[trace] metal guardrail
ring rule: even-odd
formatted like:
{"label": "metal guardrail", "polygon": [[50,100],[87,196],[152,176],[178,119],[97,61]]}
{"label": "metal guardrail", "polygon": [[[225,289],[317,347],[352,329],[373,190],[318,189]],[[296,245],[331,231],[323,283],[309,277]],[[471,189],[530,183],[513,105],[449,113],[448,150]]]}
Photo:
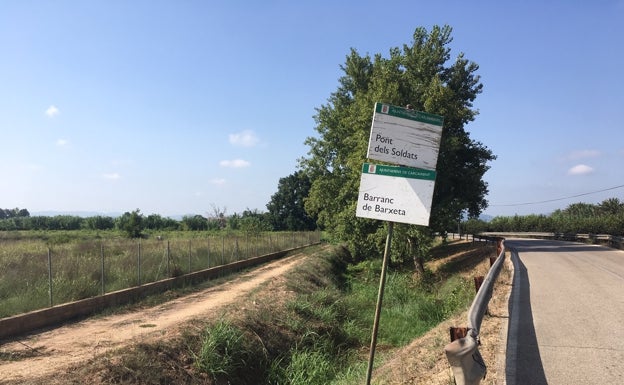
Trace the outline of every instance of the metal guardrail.
{"label": "metal guardrail", "polygon": [[[472,236],[473,241],[478,240],[485,240],[490,241],[496,238],[499,242],[498,257],[485,278],[468,312],[468,332],[465,337],[457,339],[446,345],[444,349],[455,378],[455,385],[478,385],[485,376],[487,368],[478,349],[479,343],[479,332],[483,318],[493,291],[494,284],[503,266],[505,253],[504,238],[516,237],[560,240],[605,245],[615,248],[624,249],[624,237],[605,234],[587,234],[533,232],[491,232]],[[464,235],[467,240],[469,235]]]}
{"label": "metal guardrail", "polygon": [[485,232],[480,235],[508,238],[514,237],[523,238],[530,238],[545,239],[560,240],[605,245],[613,248],[624,249],[624,237],[615,235],[605,234],[581,233],[544,232]]}
{"label": "metal guardrail", "polygon": [[455,378],[456,385],[477,385],[485,376],[487,368],[478,349],[479,343],[479,332],[483,318],[488,306],[489,301],[492,295],[494,284],[502,268],[505,254],[504,239],[499,239],[498,256],[485,278],[474,299],[468,313],[468,333],[465,337],[457,339],[446,345],[444,349]]}

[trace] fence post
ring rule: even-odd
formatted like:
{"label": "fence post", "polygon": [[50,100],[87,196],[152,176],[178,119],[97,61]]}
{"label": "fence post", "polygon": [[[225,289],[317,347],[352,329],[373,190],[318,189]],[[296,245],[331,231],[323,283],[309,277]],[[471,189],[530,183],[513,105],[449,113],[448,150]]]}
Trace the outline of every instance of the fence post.
{"label": "fence post", "polygon": [[53,288],[52,283],[53,285],[52,274],[52,265],[51,254],[51,250],[49,247],[47,256],[48,260],[48,268],[49,288],[49,307],[53,307]]}
{"label": "fence post", "polygon": [[167,240],[166,259],[167,257],[167,278],[169,278],[171,277],[170,268],[170,242],[171,241]]}
{"label": "fence post", "polygon": [[188,272],[190,273],[192,272],[191,267],[192,249],[192,241],[193,240],[189,239],[189,251],[188,268]]}
{"label": "fence post", "polygon": [[223,234],[222,239],[222,256],[221,265],[224,265],[225,251],[225,237]]}
{"label": "fence post", "polygon": [[105,293],[105,270],[104,272],[105,267],[104,262],[103,243],[101,243],[100,247],[101,267],[101,295],[104,295]]}
{"label": "fence post", "polygon": [[141,284],[141,243],[139,239],[138,243],[138,247],[137,264],[137,286],[140,286]]}
{"label": "fence post", "polygon": [[210,235],[208,235],[207,240],[207,246],[208,244],[207,251],[207,268],[210,268]]}

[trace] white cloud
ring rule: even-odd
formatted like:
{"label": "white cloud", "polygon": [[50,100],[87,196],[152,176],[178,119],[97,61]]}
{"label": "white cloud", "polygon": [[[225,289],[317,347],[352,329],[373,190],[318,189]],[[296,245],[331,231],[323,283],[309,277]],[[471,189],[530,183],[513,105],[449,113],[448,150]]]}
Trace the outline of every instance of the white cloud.
{"label": "white cloud", "polygon": [[568,170],[568,175],[584,175],[589,174],[594,172],[594,170],[592,167],[582,164],[580,164],[573,167]]}
{"label": "white cloud", "polygon": [[42,165],[33,163],[31,163],[27,164],[21,165],[21,168],[27,170],[25,171],[37,172],[43,170],[44,168]]}
{"label": "white cloud", "polygon": [[245,147],[253,147],[259,143],[259,139],[256,135],[252,130],[245,130],[241,132],[229,135],[229,139],[230,143],[236,146]]}
{"label": "white cloud", "polygon": [[117,173],[106,173],[102,175],[103,177],[104,178],[110,180],[117,180],[121,178],[121,176]]}
{"label": "white cloud", "polygon": [[223,167],[238,168],[242,168],[250,166],[250,162],[240,159],[236,159],[232,160],[223,160],[219,162],[219,165]]}
{"label": "white cloud", "polygon": [[579,151],[574,151],[569,153],[565,158],[567,160],[575,160],[591,158],[595,158],[601,156],[602,154],[600,151],[596,150],[577,150]]}
{"label": "white cloud", "polygon": [[56,106],[52,105],[45,111],[45,115],[46,115],[51,118],[52,118],[60,114],[60,111]]}
{"label": "white cloud", "polygon": [[210,182],[211,184],[221,186],[225,184],[226,182],[226,180],[222,178],[213,178],[215,179],[211,179]]}
{"label": "white cloud", "polygon": [[59,139],[56,141],[56,145],[61,147],[65,146],[69,144],[69,141],[65,139]]}

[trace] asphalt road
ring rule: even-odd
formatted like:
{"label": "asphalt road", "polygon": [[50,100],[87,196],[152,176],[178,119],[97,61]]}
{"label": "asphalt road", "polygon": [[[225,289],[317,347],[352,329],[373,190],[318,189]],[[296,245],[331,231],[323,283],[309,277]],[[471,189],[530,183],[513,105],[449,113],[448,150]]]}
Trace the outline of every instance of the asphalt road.
{"label": "asphalt road", "polygon": [[584,244],[544,240],[510,239],[505,241],[506,249],[511,250],[515,269],[514,284],[510,299],[510,312],[506,364],[506,384],[511,385],[578,385],[589,384],[593,385],[624,384],[624,251]]}

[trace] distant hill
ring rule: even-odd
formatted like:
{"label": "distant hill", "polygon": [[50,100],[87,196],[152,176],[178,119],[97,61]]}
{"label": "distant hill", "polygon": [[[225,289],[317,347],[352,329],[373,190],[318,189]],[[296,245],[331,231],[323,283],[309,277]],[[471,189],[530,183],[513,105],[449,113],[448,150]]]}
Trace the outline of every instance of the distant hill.
{"label": "distant hill", "polygon": [[495,216],[484,214],[483,214],[479,216],[479,219],[486,222],[490,222],[494,217]]}
{"label": "distant hill", "polygon": [[[43,216],[47,217],[62,216],[75,216],[85,218],[99,216],[110,217],[114,218],[119,217],[124,214],[120,212],[105,212],[83,211],[39,211],[37,212],[31,212],[29,216]],[[193,214],[185,214],[187,215],[182,215],[162,216],[164,217],[168,217],[175,220],[181,220],[185,216],[193,216]]]}
{"label": "distant hill", "polygon": [[108,213],[85,211],[41,211],[37,212],[31,212],[29,216],[44,216],[48,217],[61,216],[76,216],[85,218],[89,217],[100,216],[113,217],[113,218],[121,216],[124,213]]}

